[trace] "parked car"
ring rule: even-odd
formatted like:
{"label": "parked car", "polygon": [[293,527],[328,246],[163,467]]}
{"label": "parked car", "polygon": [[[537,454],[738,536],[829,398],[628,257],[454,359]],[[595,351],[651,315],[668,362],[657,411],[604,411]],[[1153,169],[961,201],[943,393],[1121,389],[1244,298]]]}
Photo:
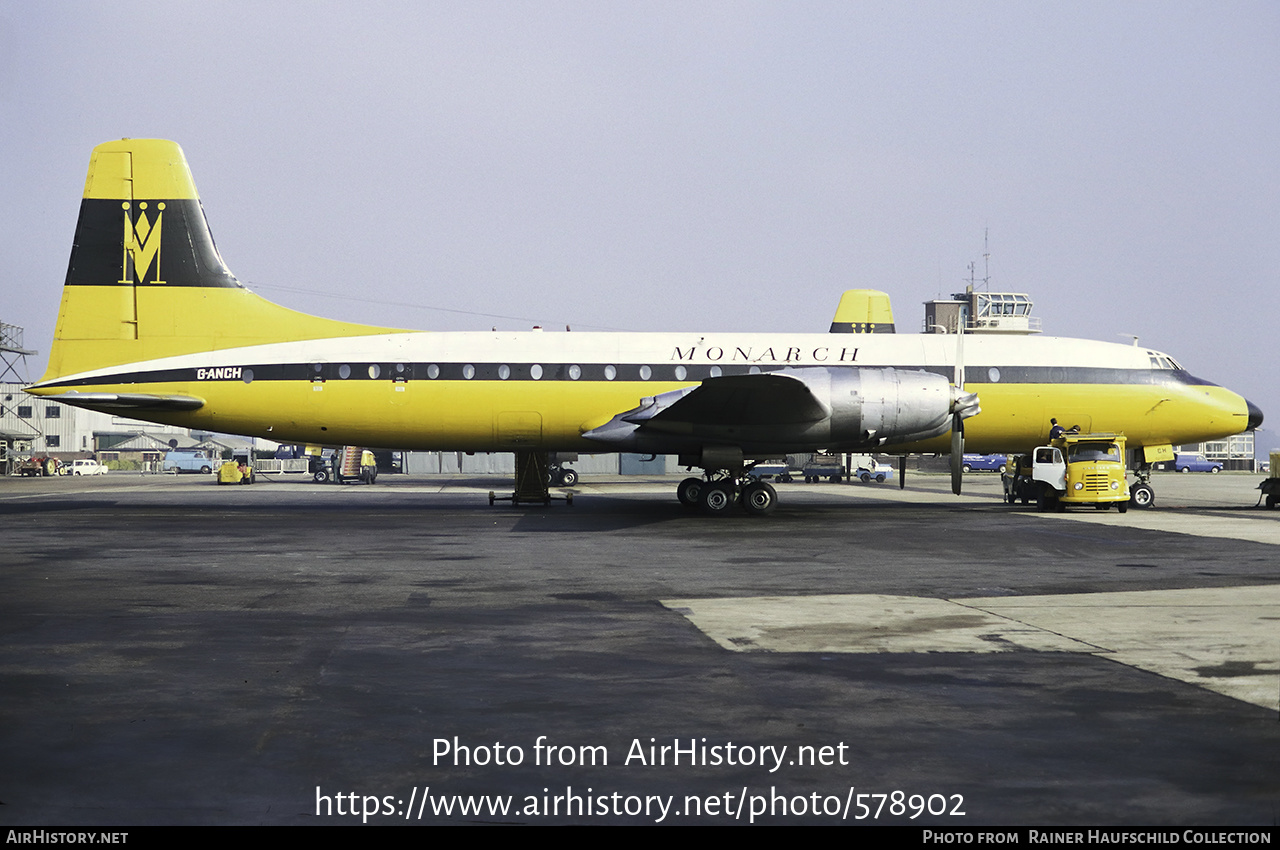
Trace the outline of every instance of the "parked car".
{"label": "parked car", "polygon": [[214,468],[221,465],[221,458],[214,460],[214,451],[206,449],[175,449],[168,451],[163,462],[164,470],[171,473],[181,473],[188,472],[195,473],[210,474]]}
{"label": "parked car", "polygon": [[894,478],[894,469],[891,464],[872,461],[869,465],[859,465],[852,475],[864,483],[874,482],[881,483]]}
{"label": "parked car", "polygon": [[1222,470],[1224,465],[1220,462],[1211,461],[1199,454],[1176,454],[1172,467],[1180,473],[1195,472],[1203,472],[1216,473]]}
{"label": "parked car", "polygon": [[1002,454],[963,454],[962,467],[963,472],[978,471],[995,471],[1005,473],[1007,466],[1007,456]]}
{"label": "parked car", "polygon": [[106,474],[108,470],[105,466],[92,459],[76,459],[70,465],[64,464],[60,470],[60,474],[77,476]]}

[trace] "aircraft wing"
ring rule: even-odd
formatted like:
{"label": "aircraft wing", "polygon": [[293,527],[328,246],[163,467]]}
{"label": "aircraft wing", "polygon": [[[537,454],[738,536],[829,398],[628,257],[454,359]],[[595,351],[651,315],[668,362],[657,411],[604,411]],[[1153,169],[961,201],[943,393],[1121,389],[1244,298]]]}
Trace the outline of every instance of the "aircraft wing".
{"label": "aircraft wing", "polygon": [[829,417],[831,410],[813,391],[807,383],[796,376],[782,373],[712,377],[695,386],[643,399],[640,406],[616,416],[606,424],[583,433],[586,438],[615,443],[628,443],[639,431],[684,434],[740,428],[759,430],[779,429],[788,430],[819,422]]}

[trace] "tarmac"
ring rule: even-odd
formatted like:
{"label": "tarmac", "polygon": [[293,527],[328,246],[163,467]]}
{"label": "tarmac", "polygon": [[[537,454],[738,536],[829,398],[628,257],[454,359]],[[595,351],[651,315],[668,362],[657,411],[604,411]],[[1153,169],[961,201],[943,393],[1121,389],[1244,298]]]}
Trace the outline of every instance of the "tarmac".
{"label": "tarmac", "polygon": [[896,484],[782,484],[775,515],[708,518],[681,508],[673,495],[678,479],[583,475],[571,505],[488,505],[488,491],[510,492],[503,478],[381,475],[376,485],[314,485],[297,476],[261,476],[253,487],[217,487],[208,477],[114,473],[96,478],[0,479],[4,540],[0,562],[0,825],[580,823],[869,823],[945,827],[1066,825],[1274,826],[1280,818],[1280,511],[1256,508],[1258,475],[1157,474],[1155,510],[1040,512],[1001,504],[997,474],[970,473],[958,498],[944,476],[909,473],[905,491]]}

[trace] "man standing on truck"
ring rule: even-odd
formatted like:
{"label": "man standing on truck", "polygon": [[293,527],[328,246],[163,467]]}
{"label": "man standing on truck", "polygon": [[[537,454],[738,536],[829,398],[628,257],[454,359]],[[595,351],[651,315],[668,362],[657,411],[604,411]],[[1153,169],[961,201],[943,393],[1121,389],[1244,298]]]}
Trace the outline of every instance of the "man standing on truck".
{"label": "man standing on truck", "polygon": [[1051,427],[1049,435],[1050,441],[1057,439],[1068,433],[1073,434],[1079,433],[1079,427],[1077,424],[1068,430],[1059,424],[1056,418],[1051,418]]}

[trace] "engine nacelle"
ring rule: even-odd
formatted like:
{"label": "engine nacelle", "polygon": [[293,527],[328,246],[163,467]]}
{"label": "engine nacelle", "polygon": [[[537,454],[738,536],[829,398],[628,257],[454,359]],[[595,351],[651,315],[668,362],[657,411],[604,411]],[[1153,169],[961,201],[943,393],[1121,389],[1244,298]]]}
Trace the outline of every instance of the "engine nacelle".
{"label": "engine nacelle", "polygon": [[760,375],[740,375],[711,378],[697,385],[644,399],[639,407],[616,416],[610,422],[584,433],[584,437],[614,446],[615,450],[672,453],[705,451],[713,447],[731,447],[748,457],[761,457],[796,451],[872,448],[922,440],[945,434],[951,426],[953,392],[946,378],[929,372],[867,367],[789,367]]}
{"label": "engine nacelle", "polygon": [[926,439],[946,433],[951,427],[952,393],[950,382],[940,375],[922,371],[905,371],[892,368],[864,368],[853,369],[808,368],[782,371],[805,383],[813,394],[830,409],[828,424],[828,446],[868,447],[898,444]]}

